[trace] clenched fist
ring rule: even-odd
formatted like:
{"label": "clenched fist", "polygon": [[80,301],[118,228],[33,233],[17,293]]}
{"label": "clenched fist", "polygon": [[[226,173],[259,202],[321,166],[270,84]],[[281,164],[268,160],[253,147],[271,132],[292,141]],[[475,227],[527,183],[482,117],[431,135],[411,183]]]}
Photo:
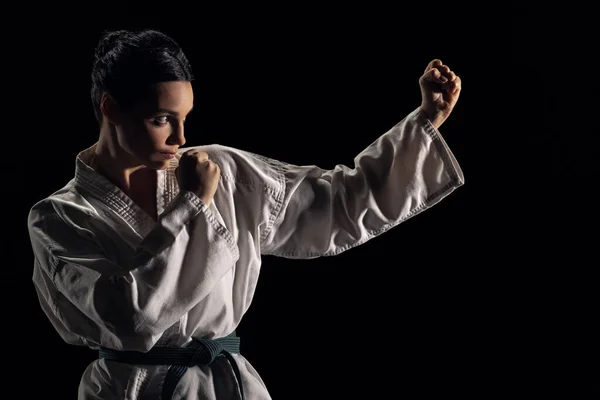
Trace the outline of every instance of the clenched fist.
{"label": "clenched fist", "polygon": [[180,190],[188,190],[194,192],[207,206],[211,203],[217,188],[220,176],[220,170],[219,166],[210,160],[207,153],[196,149],[191,149],[182,154],[179,160],[179,164],[175,171]]}
{"label": "clenched fist", "polygon": [[457,102],[461,91],[461,80],[448,66],[443,64],[440,59],[434,59],[428,65],[424,73],[419,79],[419,83],[422,95],[422,102],[420,108],[425,113],[436,129],[447,119]]}

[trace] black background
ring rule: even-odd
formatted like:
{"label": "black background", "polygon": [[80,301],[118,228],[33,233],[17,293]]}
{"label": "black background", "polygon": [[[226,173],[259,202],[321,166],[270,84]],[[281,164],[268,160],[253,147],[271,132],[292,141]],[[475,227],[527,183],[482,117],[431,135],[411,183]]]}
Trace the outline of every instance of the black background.
{"label": "black background", "polygon": [[[28,398],[75,398],[81,374],[96,352],[65,345],[42,314],[31,281],[33,262],[25,219],[32,204],[67,184],[74,174],[76,153],[96,142],[98,133],[89,95],[92,52],[103,29],[154,28],[171,35],[182,46],[194,68],[195,109],[186,122],[186,146],[215,143],[237,147],[296,164],[315,164],[328,169],[339,163],[351,165],[354,156],[420,104],[419,77],[430,60],[438,57],[463,79],[463,93],[453,113],[440,130],[463,168],[467,184],[436,206],[375,239],[336,257],[299,261],[265,257],[256,297],[238,332],[242,337],[242,351],[262,376],[274,399],[344,398],[350,396],[364,399],[461,397],[487,400],[508,391],[510,398],[532,398],[543,391],[565,386],[566,377],[556,380],[543,373],[559,354],[558,345],[566,342],[559,316],[574,327],[585,327],[598,297],[588,286],[599,278],[580,246],[593,240],[590,234],[579,240],[582,230],[589,228],[588,209],[592,209],[595,149],[591,144],[595,109],[582,99],[593,90],[597,67],[587,58],[593,42],[592,18],[584,11],[550,9],[544,4],[472,6],[440,2],[406,4],[398,8],[372,5],[257,7],[224,6],[220,9],[181,3],[145,5],[99,3],[91,6],[39,5],[12,2],[7,8],[5,32],[5,85],[10,86],[11,112],[5,115],[5,195],[8,229],[3,241],[6,320],[4,332],[9,364],[16,366],[6,382],[17,382]],[[566,391],[580,400],[599,393],[597,370],[578,365],[577,383]],[[591,346],[583,346],[584,358],[593,354]],[[575,221],[569,217],[580,212],[585,216]],[[578,280],[567,279],[575,269]]]}

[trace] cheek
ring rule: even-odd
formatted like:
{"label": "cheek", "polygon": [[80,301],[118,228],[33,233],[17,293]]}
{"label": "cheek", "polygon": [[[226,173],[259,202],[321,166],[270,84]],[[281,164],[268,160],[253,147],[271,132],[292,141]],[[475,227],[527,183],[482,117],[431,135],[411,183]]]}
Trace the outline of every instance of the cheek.
{"label": "cheek", "polygon": [[172,127],[168,125],[164,126],[157,126],[151,123],[146,126],[146,137],[144,141],[146,144],[145,151],[152,153],[157,152],[155,151],[173,147],[167,144],[172,131]]}
{"label": "cheek", "polygon": [[129,121],[118,128],[119,139],[125,147],[136,152],[144,152],[153,147],[153,138],[156,134],[157,127],[153,126],[150,122],[147,123],[143,121]]}
{"label": "cheek", "polygon": [[131,139],[137,139],[145,135],[147,130],[146,124],[142,121],[138,120],[128,120],[121,125],[121,134],[125,137]]}
{"label": "cheek", "polygon": [[150,142],[156,146],[162,147],[167,140],[170,135],[172,130],[169,125],[163,126],[158,126],[151,123],[148,123],[145,128],[147,137]]}

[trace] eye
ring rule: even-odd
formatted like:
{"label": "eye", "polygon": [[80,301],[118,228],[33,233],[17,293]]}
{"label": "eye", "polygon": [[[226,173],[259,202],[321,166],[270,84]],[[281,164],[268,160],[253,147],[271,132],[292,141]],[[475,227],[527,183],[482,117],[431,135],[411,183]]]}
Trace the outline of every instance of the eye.
{"label": "eye", "polygon": [[158,126],[162,126],[168,124],[168,116],[158,116],[160,117],[156,117],[153,121],[154,124]]}

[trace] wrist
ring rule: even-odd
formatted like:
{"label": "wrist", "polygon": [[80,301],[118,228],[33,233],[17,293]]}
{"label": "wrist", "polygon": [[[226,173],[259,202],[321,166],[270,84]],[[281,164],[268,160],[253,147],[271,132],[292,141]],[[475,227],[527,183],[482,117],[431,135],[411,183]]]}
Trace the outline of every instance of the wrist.
{"label": "wrist", "polygon": [[433,111],[423,106],[420,106],[420,108],[423,113],[427,118],[436,130],[440,127],[447,117],[437,110]]}

